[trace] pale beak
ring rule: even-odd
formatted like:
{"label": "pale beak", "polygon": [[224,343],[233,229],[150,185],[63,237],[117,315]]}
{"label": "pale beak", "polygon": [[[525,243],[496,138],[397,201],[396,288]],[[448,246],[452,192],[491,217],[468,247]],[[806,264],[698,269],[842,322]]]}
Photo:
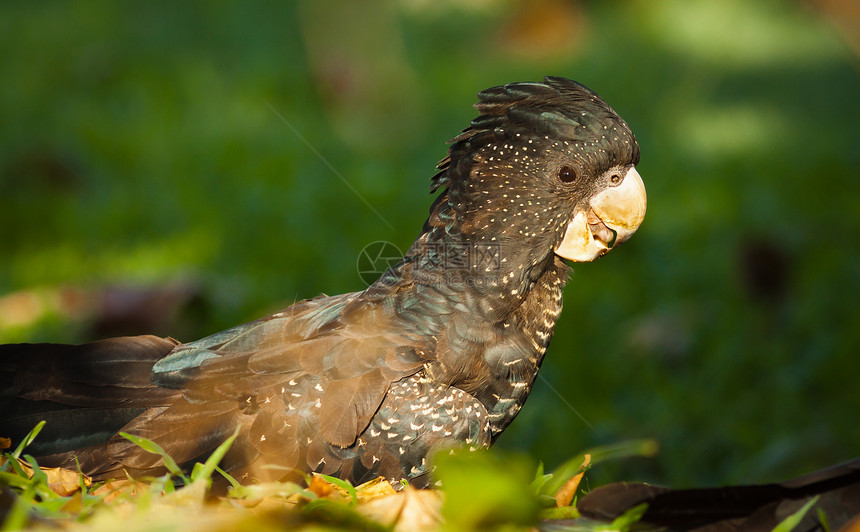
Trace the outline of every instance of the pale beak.
{"label": "pale beak", "polygon": [[578,213],[568,225],[563,240],[555,249],[557,255],[576,262],[588,262],[606,253],[616,245],[628,239],[640,226],[645,216],[647,200],[644,184],[635,167],[631,166],[619,185],[607,188],[594,196],[589,203],[589,208]]}

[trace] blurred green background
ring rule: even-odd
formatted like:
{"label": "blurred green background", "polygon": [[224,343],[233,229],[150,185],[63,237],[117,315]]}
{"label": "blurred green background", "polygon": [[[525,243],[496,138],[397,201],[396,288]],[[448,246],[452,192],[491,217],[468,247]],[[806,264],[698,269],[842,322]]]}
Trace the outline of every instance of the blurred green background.
{"label": "blurred green background", "polygon": [[295,3],[189,2],[20,2],[0,9],[0,341],[83,341],[107,335],[154,332],[188,341],[279,309],[301,298],[364,289],[355,267],[358,254],[371,241],[390,241],[405,250],[418,233],[429,206],[428,182],[450,139],[474,117],[475,92],[490,86],[555,74],[579,80],[599,92],[629,123],[642,144],[640,171],[649,189],[649,213],[636,238],[597,263],[577,266],[566,292],[565,309],[535,392],[499,445],[528,453],[551,467],[588,446],[652,436],[662,447],[658,456],[599,466],[589,481],[640,480],[683,486],[775,480],[860,455],[858,360],[860,352],[860,89],[858,8],[854,1],[657,0],[620,2],[406,0],[376,3],[307,1]]}

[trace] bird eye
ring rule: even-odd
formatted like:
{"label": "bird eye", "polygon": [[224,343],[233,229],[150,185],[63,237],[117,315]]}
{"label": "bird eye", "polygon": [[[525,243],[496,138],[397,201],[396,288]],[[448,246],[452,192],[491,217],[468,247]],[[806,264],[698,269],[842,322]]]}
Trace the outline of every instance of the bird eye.
{"label": "bird eye", "polygon": [[620,174],[615,173],[610,176],[610,180],[611,184],[616,185],[618,185],[622,180],[622,178]]}
{"label": "bird eye", "polygon": [[577,180],[577,175],[574,169],[569,166],[563,166],[559,171],[558,176],[561,181],[565,183],[571,183]]}

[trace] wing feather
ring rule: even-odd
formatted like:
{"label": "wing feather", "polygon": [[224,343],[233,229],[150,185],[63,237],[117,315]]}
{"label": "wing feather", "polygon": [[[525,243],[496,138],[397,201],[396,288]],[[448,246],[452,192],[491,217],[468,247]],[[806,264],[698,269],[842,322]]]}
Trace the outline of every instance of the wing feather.
{"label": "wing feather", "polygon": [[367,425],[381,403],[391,383],[379,368],[358,376],[340,381],[330,382],[325,386],[321,401],[320,424],[320,431],[324,439],[335,446],[344,447],[351,446]]}

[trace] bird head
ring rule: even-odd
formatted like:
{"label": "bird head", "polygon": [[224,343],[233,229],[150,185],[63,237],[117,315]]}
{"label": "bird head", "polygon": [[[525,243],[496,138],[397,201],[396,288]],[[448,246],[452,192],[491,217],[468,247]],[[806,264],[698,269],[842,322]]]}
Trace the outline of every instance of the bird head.
{"label": "bird head", "polygon": [[627,123],[594,92],[579,83],[564,78],[548,77],[541,83],[514,83],[481,91],[475,106],[480,113],[462,133],[453,139],[449,154],[439,165],[440,170],[433,179],[433,190],[444,189],[435,206],[445,203],[451,212],[427,223],[432,225],[444,224],[448,233],[455,232],[471,241],[498,242],[505,257],[526,249],[531,257],[518,257],[535,263],[542,262],[552,254],[577,262],[593,261],[629,238],[642,223],[646,209],[646,195],[643,182],[635,167],[639,160],[639,146]]}

